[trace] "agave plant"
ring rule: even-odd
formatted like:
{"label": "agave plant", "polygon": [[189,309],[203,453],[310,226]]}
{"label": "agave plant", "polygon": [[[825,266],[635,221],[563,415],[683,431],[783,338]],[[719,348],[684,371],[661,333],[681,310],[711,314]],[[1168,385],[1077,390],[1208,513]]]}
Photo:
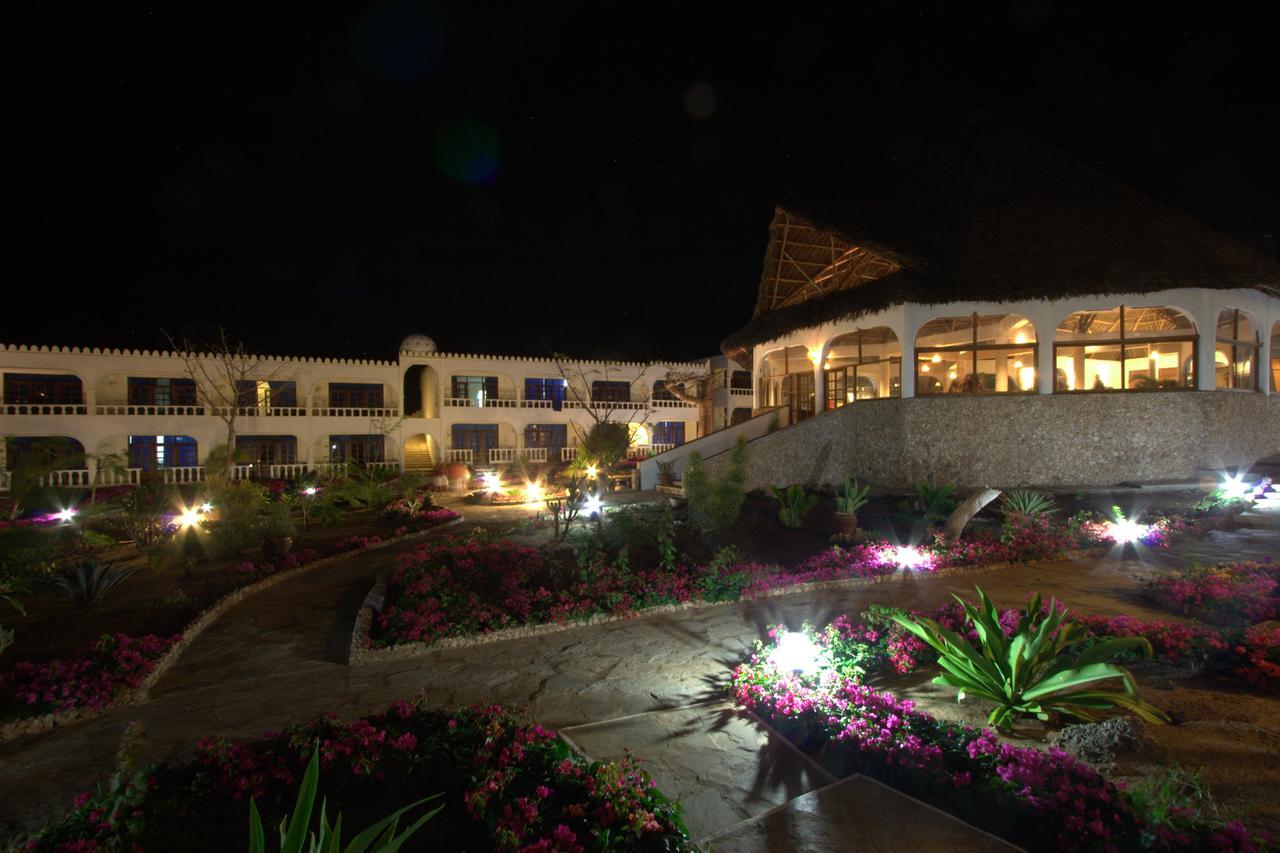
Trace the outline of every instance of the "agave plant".
{"label": "agave plant", "polygon": [[52,578],[54,584],[66,594],[78,609],[89,610],[96,606],[101,600],[137,571],[137,567],[122,567],[112,562],[102,563],[95,560],[90,560],[57,570]]}
{"label": "agave plant", "polygon": [[819,502],[818,496],[807,493],[802,485],[794,485],[785,490],[773,486],[774,497],[780,502],[779,518],[784,527],[795,529],[800,527],[808,514]]}
{"label": "agave plant", "polygon": [[948,483],[934,485],[925,479],[916,483],[916,497],[912,506],[920,518],[926,525],[942,524],[948,518],[956,507],[956,501],[953,496],[956,486]]}
{"label": "agave plant", "polygon": [[[319,780],[319,752],[318,747],[313,753],[299,789],[292,817],[285,815],[279,827],[281,853],[394,853],[424,824],[439,812],[443,806],[439,806],[423,815],[402,833],[397,833],[398,820],[408,811],[441,795],[425,798],[399,809],[359,834],[343,848],[341,839],[342,831],[342,814],[338,814],[334,824],[330,826],[326,813],[327,799],[321,802],[318,832],[308,832]],[[251,799],[249,853],[266,853],[267,848],[264,827],[255,803]]]}
{"label": "agave plant", "polygon": [[[892,619],[936,651],[943,671],[933,683],[958,687],[958,701],[971,694],[997,703],[987,722],[998,727],[1007,727],[1014,715],[1028,714],[1047,721],[1050,711],[1090,720],[1096,712],[1121,707],[1152,723],[1169,722],[1166,714],[1140,698],[1131,672],[1109,661],[1129,651],[1152,656],[1151,643],[1144,637],[1113,638],[1100,641],[1077,655],[1072,648],[1087,638],[1084,626],[1066,621],[1066,610],[1058,608],[1054,599],[1045,610],[1038,594],[1033,597],[1009,639],[1004,636],[996,607],[980,588],[975,587],[979,601],[975,606],[955,595],[977,633],[978,646],[928,618],[896,613]],[[1074,688],[1111,678],[1122,679],[1123,692]]]}
{"label": "agave plant", "polygon": [[851,514],[856,512],[868,503],[868,498],[871,486],[860,486],[856,479],[851,480],[846,476],[844,482],[844,490],[836,496],[836,508],[838,512]]}
{"label": "agave plant", "polygon": [[1014,489],[1004,494],[1001,498],[1001,506],[1003,513],[1007,516],[1021,516],[1026,517],[1037,516],[1052,512],[1055,508],[1055,504],[1052,498],[1044,493],[1026,489]]}

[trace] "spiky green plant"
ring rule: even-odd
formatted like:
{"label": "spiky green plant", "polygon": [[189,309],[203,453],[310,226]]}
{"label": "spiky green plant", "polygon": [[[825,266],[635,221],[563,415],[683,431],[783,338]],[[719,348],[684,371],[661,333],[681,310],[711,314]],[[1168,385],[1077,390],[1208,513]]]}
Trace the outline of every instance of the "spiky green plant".
{"label": "spiky green plant", "polygon": [[[331,827],[326,816],[327,799],[321,803],[318,832],[309,831],[319,779],[319,747],[313,753],[301,784],[292,816],[285,815],[279,827],[281,853],[394,853],[415,833],[444,807],[438,806],[423,815],[402,833],[397,833],[398,820],[408,811],[441,795],[425,798],[397,810],[355,837],[343,848],[342,843],[342,814],[338,814],[335,822]],[[267,849],[264,827],[255,803],[251,799],[249,853],[266,853]]]}
{"label": "spiky green plant", "polygon": [[867,504],[870,490],[870,486],[860,486],[856,479],[851,480],[846,476],[844,480],[844,490],[836,495],[836,508],[838,512],[851,514],[856,512]]}
{"label": "spiky green plant", "polygon": [[926,525],[942,524],[956,508],[956,501],[953,496],[956,486],[947,482],[936,486],[927,480],[916,482],[916,497],[913,503],[914,510]]}
{"label": "spiky green plant", "polygon": [[783,526],[792,529],[801,527],[806,516],[815,508],[819,501],[818,496],[808,493],[802,485],[794,485],[784,490],[777,487],[772,487],[773,494],[780,504],[779,513],[779,519]]}
{"label": "spiky green plant", "polygon": [[69,597],[77,608],[89,611],[117,587],[137,571],[137,567],[122,567],[112,562],[101,563],[94,559],[58,569],[52,577],[53,583]]}
{"label": "spiky green plant", "polygon": [[[905,614],[893,614],[892,619],[936,651],[943,671],[933,682],[958,688],[958,701],[971,694],[997,703],[987,722],[998,727],[1007,727],[1015,715],[1028,714],[1047,721],[1050,711],[1090,720],[1097,712],[1121,707],[1152,723],[1169,722],[1164,713],[1138,696],[1136,683],[1129,670],[1109,662],[1128,651],[1152,656],[1151,642],[1142,637],[1104,639],[1077,655],[1072,648],[1086,639],[1086,628],[1066,620],[1066,612],[1052,599],[1046,611],[1036,593],[1009,638],[1004,637],[996,607],[979,587],[975,587],[979,602],[974,605],[955,595],[978,636],[977,646],[931,619]],[[1123,692],[1074,688],[1111,678],[1122,679]]]}
{"label": "spiky green plant", "polygon": [[1052,512],[1055,508],[1055,502],[1050,496],[1040,492],[1028,489],[1015,489],[1003,494],[1000,500],[1002,512],[1007,516],[1037,516]]}

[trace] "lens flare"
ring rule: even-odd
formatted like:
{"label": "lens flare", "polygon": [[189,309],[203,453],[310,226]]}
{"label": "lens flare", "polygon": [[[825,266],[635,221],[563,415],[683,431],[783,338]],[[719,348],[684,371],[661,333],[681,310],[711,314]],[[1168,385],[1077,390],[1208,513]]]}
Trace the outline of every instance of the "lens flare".
{"label": "lens flare", "polygon": [[77,513],[76,508],[67,508],[55,513],[55,518],[60,522],[66,523],[71,521]]}
{"label": "lens flare", "polygon": [[600,497],[594,493],[586,497],[583,504],[583,511],[589,516],[595,516],[600,514],[602,510],[602,502]]}
{"label": "lens flare", "polygon": [[1107,523],[1107,535],[1117,544],[1121,545],[1139,542],[1145,538],[1150,532],[1150,526],[1141,524],[1131,520],[1126,519]]}
{"label": "lens flare", "polygon": [[820,667],[820,650],[817,644],[804,633],[786,631],[779,636],[775,648],[769,657],[769,662],[780,672],[808,675],[817,671]]}
{"label": "lens flare", "polygon": [[1220,486],[1221,490],[1226,497],[1233,500],[1239,500],[1244,498],[1252,492],[1252,489],[1245,483],[1242,475],[1235,475],[1224,479]]}
{"label": "lens flare", "polygon": [[932,565],[932,555],[914,546],[894,546],[889,555],[892,562],[901,568],[914,570],[928,567]]}
{"label": "lens flare", "polygon": [[501,478],[496,472],[487,472],[482,477],[482,482],[484,490],[491,493],[495,493],[500,492],[502,487]]}

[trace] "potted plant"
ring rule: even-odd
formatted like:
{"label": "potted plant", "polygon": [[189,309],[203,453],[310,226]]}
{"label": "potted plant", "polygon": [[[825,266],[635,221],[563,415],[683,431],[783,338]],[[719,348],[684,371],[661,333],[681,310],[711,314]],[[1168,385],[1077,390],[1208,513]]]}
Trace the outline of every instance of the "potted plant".
{"label": "potted plant", "polygon": [[850,480],[846,475],[843,491],[837,494],[836,500],[835,524],[837,533],[841,536],[850,538],[856,535],[858,527],[857,511],[868,503],[869,486],[860,486],[856,480]]}
{"label": "potted plant", "polygon": [[659,485],[672,486],[675,482],[675,461],[669,461],[667,462],[657,462]]}
{"label": "potted plant", "polygon": [[451,483],[456,483],[460,481],[465,482],[469,477],[470,472],[467,464],[463,462],[454,462],[444,464],[440,469],[443,474],[448,478]]}
{"label": "potted plant", "polygon": [[296,534],[296,525],[292,517],[290,505],[284,501],[278,501],[271,504],[265,517],[260,523],[258,531],[262,541],[261,547],[264,555],[269,558],[279,557],[288,553],[293,543],[293,538]]}

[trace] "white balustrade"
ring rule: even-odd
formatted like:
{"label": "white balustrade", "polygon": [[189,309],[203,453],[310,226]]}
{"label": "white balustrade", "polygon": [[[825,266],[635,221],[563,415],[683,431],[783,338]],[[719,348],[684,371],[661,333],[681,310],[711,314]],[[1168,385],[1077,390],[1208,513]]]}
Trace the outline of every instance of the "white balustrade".
{"label": "white balustrade", "polygon": [[165,483],[191,483],[205,481],[205,468],[197,467],[168,467],[156,469]]}
{"label": "white balustrade", "polygon": [[731,396],[739,397],[749,397],[753,395],[753,390],[749,388],[738,388],[734,387],[729,389]]}
{"label": "white balustrade", "polygon": [[237,407],[236,411],[237,417],[295,417],[306,416],[308,411],[305,407],[296,406],[290,407],[256,406],[258,407]]}
{"label": "white balustrade", "polygon": [[544,462],[548,461],[548,448],[544,447],[527,447],[522,450],[522,454],[529,462]]}
{"label": "white balustrade", "polygon": [[510,463],[515,461],[516,455],[516,448],[490,448],[488,452],[488,460],[490,464]]}
{"label": "white balustrade", "polygon": [[59,487],[74,486],[90,486],[93,478],[87,469],[63,469],[44,473],[38,477],[38,481],[41,486]]}
{"label": "white balustrade", "polygon": [[235,480],[255,479],[255,466],[251,464],[245,465],[234,465],[232,471],[232,479]]}
{"label": "white balustrade", "polygon": [[573,461],[576,457],[578,448],[566,446],[561,448],[561,461]]}
{"label": "white balustrade", "polygon": [[95,405],[95,415],[153,416],[203,416],[207,414],[205,406],[195,405],[142,405],[120,404]]}
{"label": "white balustrade", "polygon": [[398,460],[379,460],[377,461],[368,461],[364,463],[364,467],[368,470],[372,470],[390,473],[398,473],[400,469],[400,464]]}
{"label": "white balustrade", "polygon": [[445,397],[444,402],[444,407],[505,408],[515,408],[520,407],[529,402],[513,398],[499,397],[486,397],[482,400],[465,397]]}
{"label": "white balustrade", "polygon": [[651,455],[657,455],[672,449],[676,446],[674,443],[654,443],[648,446],[651,451]]}
{"label": "white balustrade", "polygon": [[271,479],[294,479],[306,473],[308,469],[308,465],[304,463],[281,463],[279,464],[271,464],[268,469]]}
{"label": "white balustrade", "polygon": [[346,463],[339,461],[325,461],[321,462],[315,462],[307,464],[307,469],[326,476],[332,476],[342,474],[346,468]]}
{"label": "white balustrade", "polygon": [[0,409],[5,415],[88,415],[88,406],[81,404],[5,404]]}
{"label": "white balustrade", "polygon": [[311,416],[321,417],[349,417],[372,418],[399,418],[399,408],[357,408],[318,406],[310,409]]}
{"label": "white balustrade", "polygon": [[695,404],[680,400],[653,399],[651,402],[653,408],[695,408]]}
{"label": "white balustrade", "polygon": [[473,450],[469,448],[450,448],[445,450],[445,461],[451,463],[456,463],[458,462],[470,464],[473,462]]}

